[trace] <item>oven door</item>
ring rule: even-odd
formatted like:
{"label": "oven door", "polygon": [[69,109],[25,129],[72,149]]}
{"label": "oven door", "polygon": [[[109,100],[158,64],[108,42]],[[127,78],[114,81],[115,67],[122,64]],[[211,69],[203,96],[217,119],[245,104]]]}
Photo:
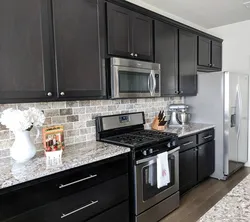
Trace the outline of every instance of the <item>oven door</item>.
{"label": "oven door", "polygon": [[138,215],[149,208],[170,196],[179,190],[179,148],[170,151],[168,157],[169,162],[170,182],[168,185],[159,189],[157,187],[157,156],[144,159],[140,160],[136,162],[135,171],[135,198],[136,196],[135,205],[135,214]]}
{"label": "oven door", "polygon": [[153,70],[140,68],[136,68],[119,66],[111,66],[111,98],[123,98],[154,97],[160,97],[160,70]]}

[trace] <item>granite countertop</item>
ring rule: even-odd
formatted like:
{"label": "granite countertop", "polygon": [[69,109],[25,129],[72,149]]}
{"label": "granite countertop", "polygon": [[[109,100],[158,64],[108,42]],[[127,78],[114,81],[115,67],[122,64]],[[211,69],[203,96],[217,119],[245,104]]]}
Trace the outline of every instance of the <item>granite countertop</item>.
{"label": "granite countertop", "polygon": [[46,163],[46,158],[43,152],[39,153],[32,159],[23,164],[17,163],[11,159],[7,161],[0,163],[0,189],[8,187],[36,179],[56,173],[98,161],[106,159],[126,153],[130,152],[129,148],[118,146],[100,142],[92,141],[94,142],[89,142],[72,145],[66,147],[63,153],[61,163],[55,166],[51,166]]}
{"label": "granite countertop", "polygon": [[200,218],[199,222],[249,222],[250,220],[250,175],[249,175],[244,179],[225,196],[204,215]]}
{"label": "granite countertop", "polygon": [[197,123],[191,123],[188,125],[184,126],[180,126],[174,127],[176,126],[171,126],[166,129],[165,128],[165,132],[173,133],[177,133],[178,135],[178,137],[183,137],[188,135],[197,133],[208,129],[215,128],[215,125],[211,124]]}

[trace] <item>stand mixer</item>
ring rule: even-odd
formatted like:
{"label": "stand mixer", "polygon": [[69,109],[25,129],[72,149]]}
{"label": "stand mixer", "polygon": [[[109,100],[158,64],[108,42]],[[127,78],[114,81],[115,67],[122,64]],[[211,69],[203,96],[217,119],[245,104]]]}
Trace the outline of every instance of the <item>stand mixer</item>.
{"label": "stand mixer", "polygon": [[182,104],[173,104],[169,106],[169,110],[171,113],[171,115],[169,125],[172,126],[183,126],[188,124],[191,118],[191,114],[187,112],[189,107],[188,105]]}

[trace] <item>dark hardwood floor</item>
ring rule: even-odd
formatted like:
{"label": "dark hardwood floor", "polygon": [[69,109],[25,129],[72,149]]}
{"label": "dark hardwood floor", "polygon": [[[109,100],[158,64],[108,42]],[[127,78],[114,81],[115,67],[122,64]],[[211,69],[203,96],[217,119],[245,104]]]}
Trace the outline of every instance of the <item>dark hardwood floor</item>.
{"label": "dark hardwood floor", "polygon": [[233,188],[250,173],[250,168],[245,168],[241,169],[233,175],[226,181],[221,181],[214,179],[210,178],[197,186],[187,193],[181,198],[181,202],[180,207],[169,215],[164,219],[159,222],[195,222],[220,200]]}

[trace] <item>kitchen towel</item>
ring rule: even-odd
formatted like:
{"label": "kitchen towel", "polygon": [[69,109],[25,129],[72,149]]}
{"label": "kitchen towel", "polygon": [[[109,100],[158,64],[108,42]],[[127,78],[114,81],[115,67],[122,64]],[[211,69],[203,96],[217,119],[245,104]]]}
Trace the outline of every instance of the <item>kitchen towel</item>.
{"label": "kitchen towel", "polygon": [[168,152],[163,152],[165,153],[158,154],[157,157],[157,188],[160,189],[162,187],[167,186],[170,181],[169,169],[168,158]]}

